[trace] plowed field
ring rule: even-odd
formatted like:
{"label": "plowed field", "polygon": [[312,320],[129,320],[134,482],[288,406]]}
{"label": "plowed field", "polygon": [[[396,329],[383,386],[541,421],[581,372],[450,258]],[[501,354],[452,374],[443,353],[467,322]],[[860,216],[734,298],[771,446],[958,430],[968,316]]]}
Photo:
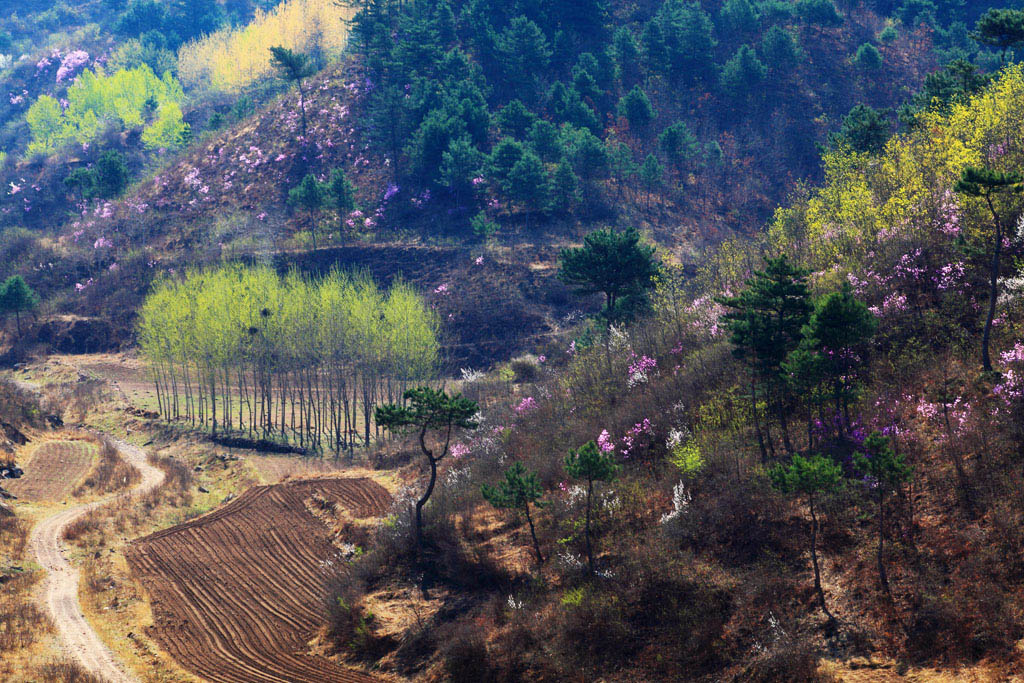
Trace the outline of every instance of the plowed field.
{"label": "plowed field", "polygon": [[53,440],[40,443],[33,451],[29,460],[21,465],[25,473],[21,478],[5,481],[5,487],[10,493],[23,500],[36,502],[61,501],[68,497],[73,489],[91,469],[97,449],[95,444],[82,440]]}
{"label": "plowed field", "polygon": [[339,551],[332,545],[326,525],[307,510],[307,501],[317,494],[359,518],[383,515],[390,501],[387,491],[373,480],[349,478],[296,481],[256,487],[208,515],[134,541],[126,553],[131,569],[149,593],[154,621],[152,635],[183,667],[212,682],[292,681],[362,683],[376,679],[307,653],[307,644],[327,618],[327,585],[346,571]]}

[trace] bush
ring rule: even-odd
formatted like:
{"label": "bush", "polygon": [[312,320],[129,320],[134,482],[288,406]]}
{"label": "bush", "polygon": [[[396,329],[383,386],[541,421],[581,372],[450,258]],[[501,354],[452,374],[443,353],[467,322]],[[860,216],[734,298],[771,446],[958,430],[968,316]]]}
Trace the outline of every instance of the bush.
{"label": "bush", "polygon": [[445,670],[451,681],[478,681],[493,680],[493,673],[489,664],[488,650],[481,629],[471,624],[460,624],[444,639],[445,645],[442,654]]}
{"label": "bush", "polygon": [[529,383],[534,382],[540,377],[540,369],[535,359],[529,356],[525,356],[514,359],[510,363],[510,368],[514,374],[514,381],[517,383]]}

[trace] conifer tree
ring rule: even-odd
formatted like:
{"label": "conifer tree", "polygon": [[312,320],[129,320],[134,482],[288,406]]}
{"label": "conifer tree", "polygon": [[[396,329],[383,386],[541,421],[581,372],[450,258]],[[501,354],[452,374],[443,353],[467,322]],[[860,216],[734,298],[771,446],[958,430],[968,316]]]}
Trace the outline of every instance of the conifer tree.
{"label": "conifer tree", "polygon": [[328,190],[324,183],[319,182],[313,174],[307,174],[298,185],[289,191],[288,198],[288,203],[306,211],[310,222],[313,249],[316,249],[317,223],[317,216],[327,203]]}
{"label": "conifer tree", "polygon": [[885,499],[888,494],[898,491],[902,485],[912,477],[912,468],[905,463],[903,456],[894,452],[888,438],[876,431],[871,433],[864,441],[864,452],[854,453],[854,462],[857,468],[866,475],[877,502],[878,541],[877,552],[877,565],[880,584],[885,593],[891,600],[891,593],[884,561],[885,511]]}
{"label": "conifer tree", "polygon": [[782,365],[789,354],[797,348],[803,338],[802,329],[809,319],[812,308],[806,282],[807,271],[790,263],[787,256],[768,259],[764,270],[756,272],[738,296],[719,298],[719,303],[731,309],[725,316],[726,325],[731,333],[731,341],[734,346],[733,355],[747,365],[751,374],[751,400],[756,432],[763,459],[767,460],[769,448],[773,449],[771,438],[767,439],[767,447],[761,430],[757,407],[759,392],[765,392],[768,404],[774,407],[780,425],[784,445],[788,453],[794,452],[788,432],[787,414],[791,400],[790,389],[782,372]]}
{"label": "conifer tree", "polygon": [[699,144],[696,138],[689,129],[685,122],[679,121],[664,129],[657,139],[662,152],[677,172],[681,172],[685,164],[697,155],[699,148]]}
{"label": "conifer tree", "polygon": [[554,208],[559,211],[565,213],[569,212],[578,199],[579,193],[579,180],[568,161],[564,157],[557,165],[552,181],[552,199]]}
{"label": "conifer tree", "polygon": [[647,209],[650,210],[651,195],[662,186],[664,173],[663,167],[657,157],[653,154],[648,154],[640,168],[639,176],[647,197]]}
{"label": "conifer tree", "polygon": [[583,247],[562,249],[560,256],[559,279],[582,293],[603,293],[605,297],[605,314],[609,324],[624,314],[620,309],[620,303],[627,296],[641,297],[655,285],[653,281],[658,269],[653,247],[641,243],[639,233],[632,227],[619,233],[611,229],[597,230],[585,236]]}
{"label": "conifer tree", "polygon": [[618,474],[619,466],[614,461],[612,454],[602,451],[594,441],[589,441],[577,449],[571,450],[565,460],[565,468],[570,477],[583,480],[587,482],[585,517],[585,549],[588,561],[588,567],[591,574],[595,571],[591,533],[591,526],[593,491],[595,482],[612,482]]}
{"label": "conifer tree", "polygon": [[767,75],[767,68],[750,46],[742,45],[729,61],[723,66],[721,80],[723,88],[735,99],[742,101],[752,98]]}
{"label": "conifer tree", "polygon": [[628,87],[636,83],[639,77],[640,69],[641,50],[638,42],[632,31],[621,25],[614,33],[612,49],[616,64],[618,68],[619,77],[624,86]]}
{"label": "conifer tree", "polygon": [[863,104],[858,104],[853,107],[844,119],[840,130],[829,135],[829,143],[835,146],[847,145],[856,152],[877,154],[882,151],[892,134],[893,129],[884,112]]}
{"label": "conifer tree", "polygon": [[315,68],[309,56],[281,46],[274,46],[269,48],[271,55],[271,64],[285,80],[297,85],[299,93],[299,103],[302,119],[302,133],[304,139],[307,134],[307,120],[305,104],[305,92],[303,86],[304,79],[315,73]]}
{"label": "conifer tree", "polygon": [[635,87],[619,100],[618,107],[618,114],[629,122],[630,128],[638,133],[643,134],[657,115],[646,94],[639,86]]}
{"label": "conifer tree", "polygon": [[991,332],[998,296],[998,283],[1003,236],[1005,229],[998,205],[998,195],[1019,194],[1024,188],[1022,176],[1016,172],[1001,172],[990,169],[968,166],[963,171],[961,177],[955,185],[956,191],[963,194],[984,199],[993,220],[993,240],[989,278],[989,299],[982,339],[982,363],[984,371],[991,372],[992,368],[989,348]]}
{"label": "conifer tree", "polygon": [[31,289],[20,275],[15,275],[8,278],[0,288],[0,314],[6,315],[15,314],[18,332],[21,335],[20,314],[33,310],[38,304],[38,295]]}
{"label": "conifer tree", "polygon": [[351,211],[355,208],[355,188],[344,172],[343,168],[336,168],[331,173],[328,179],[327,186],[328,196],[332,205],[343,215]]}
{"label": "conifer tree", "polygon": [[[531,152],[527,150],[515,164],[509,172],[508,180],[509,194],[511,198],[525,206],[528,211],[543,211],[547,209],[550,197],[550,185],[548,176],[543,164],[539,158]],[[529,214],[527,214],[527,228],[528,226]]]}
{"label": "conifer tree", "polygon": [[819,563],[817,553],[817,539],[819,531],[818,508],[821,498],[838,489],[842,480],[842,472],[840,467],[827,457],[816,454],[805,457],[795,454],[789,463],[776,465],[769,472],[773,485],[783,493],[797,497],[802,497],[806,500],[811,518],[811,555],[814,578],[814,586],[820,608],[831,623],[836,619],[828,610],[821,582]]}
{"label": "conifer tree", "polygon": [[1004,63],[1007,51],[1019,45],[1024,42],[1024,11],[1017,9],[990,8],[978,21],[973,32],[969,35],[979,43],[1000,49],[1000,64]]}
{"label": "conifer tree", "polygon": [[866,71],[874,71],[880,69],[883,62],[881,54],[877,48],[870,43],[864,43],[857,48],[853,61],[857,67]]}
{"label": "conifer tree", "polygon": [[[475,416],[478,411],[477,403],[462,397],[460,393],[450,397],[446,392],[425,387],[407,390],[403,395],[404,404],[387,404],[375,407],[375,421],[383,428],[394,431],[410,428],[416,429],[421,450],[430,467],[430,478],[426,489],[415,505],[416,548],[422,548],[422,510],[433,492],[437,477],[437,466],[449,452],[452,434],[457,429],[475,429],[478,425]],[[440,450],[428,447],[426,438],[429,431],[437,431],[443,441]]]}
{"label": "conifer tree", "polygon": [[760,47],[768,67],[777,72],[792,69],[802,60],[804,56],[797,39],[793,33],[779,26],[775,25],[768,29],[762,38]]}
{"label": "conifer tree", "polygon": [[837,415],[842,416],[844,425],[848,430],[852,423],[849,411],[850,400],[854,398],[861,367],[865,364],[869,343],[877,327],[878,321],[865,304],[855,298],[849,283],[845,283],[840,291],[831,293],[819,302],[804,332],[803,346],[813,348],[821,355],[823,376],[831,385],[831,392]]}
{"label": "conifer tree", "polygon": [[543,558],[530,510],[531,504],[538,507],[542,505],[540,498],[542,494],[542,490],[537,474],[527,470],[522,463],[515,462],[506,472],[503,480],[495,487],[484,484],[481,488],[483,498],[496,508],[511,509],[522,512],[527,520],[538,565],[543,564]]}

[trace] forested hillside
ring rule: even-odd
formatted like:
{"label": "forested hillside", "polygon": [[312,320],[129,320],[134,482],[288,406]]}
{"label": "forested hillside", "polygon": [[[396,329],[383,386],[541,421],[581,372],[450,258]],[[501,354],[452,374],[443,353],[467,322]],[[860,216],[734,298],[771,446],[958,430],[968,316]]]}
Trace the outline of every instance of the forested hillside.
{"label": "forested hillside", "polygon": [[0,331],[0,363],[36,368],[48,354],[123,351],[118,364],[144,368],[146,384],[126,371],[125,410],[161,440],[281,453],[387,474],[395,504],[380,521],[345,519],[328,499],[305,499],[297,516],[330,527],[343,575],[323,598],[331,616],[305,652],[361,672],[415,680],[888,680],[898,676],[1003,680],[1024,674],[1024,538],[1021,534],[1024,283],[1024,3],[886,0],[499,0],[90,0],[78,6],[28,2],[0,21]]}
{"label": "forested hillside", "polygon": [[[277,3],[89,2],[72,18],[59,7],[26,8],[4,20],[4,53],[10,56],[0,78],[9,92],[4,131],[3,254],[56,311],[98,312],[114,301],[115,337],[124,339],[139,295],[156,272],[227,255],[372,241],[425,242],[461,247],[525,245],[527,258],[551,265],[554,251],[541,252],[605,223],[635,224],[689,263],[705,245],[760,230],[776,206],[804,183],[821,177],[818,148],[846,144],[869,150],[932,102],[978,86],[1003,57],[1000,48],[968,37],[983,8],[962,3],[755,2],[549,5],[369,2],[343,7],[311,0]],[[306,72],[273,67],[268,49],[278,43],[307,58]],[[534,311],[548,321],[532,328],[540,334],[556,325],[557,308]],[[47,35],[45,51],[24,40],[33,31]]]}

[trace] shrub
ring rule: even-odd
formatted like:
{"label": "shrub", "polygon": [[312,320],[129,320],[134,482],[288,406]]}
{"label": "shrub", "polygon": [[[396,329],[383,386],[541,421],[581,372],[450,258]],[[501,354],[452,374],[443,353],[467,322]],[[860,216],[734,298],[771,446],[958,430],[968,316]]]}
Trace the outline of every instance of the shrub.
{"label": "shrub", "polygon": [[517,383],[529,383],[537,381],[540,375],[540,370],[539,366],[534,358],[530,356],[523,356],[510,361],[510,368],[514,374],[514,381]]}

